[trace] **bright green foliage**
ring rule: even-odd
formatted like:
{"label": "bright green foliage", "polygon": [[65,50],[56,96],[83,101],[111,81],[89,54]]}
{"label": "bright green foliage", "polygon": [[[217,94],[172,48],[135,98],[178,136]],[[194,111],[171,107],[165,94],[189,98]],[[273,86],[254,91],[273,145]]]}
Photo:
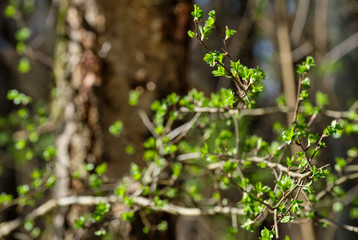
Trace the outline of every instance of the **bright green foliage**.
{"label": "bright green foliage", "polygon": [[123,129],[123,125],[122,121],[118,120],[116,122],[109,126],[109,132],[113,135],[117,137],[120,135]]}
{"label": "bright green foliage", "polygon": [[94,235],[97,236],[103,236],[107,234],[107,231],[105,229],[101,229],[99,230],[94,232]]}
{"label": "bright green foliage", "polygon": [[140,94],[137,90],[132,90],[130,91],[129,92],[129,99],[128,101],[129,105],[134,106],[136,106],[137,105],[139,100]]}
{"label": "bright green foliage", "polygon": [[289,144],[295,140],[298,135],[295,131],[293,126],[290,127],[290,128],[282,133],[282,140],[285,141],[286,144]]}
{"label": "bright green foliage", "polygon": [[198,5],[195,4],[194,7],[194,9],[192,13],[191,13],[194,18],[194,21],[198,21],[199,22],[203,17],[203,12]]}
{"label": "bright green foliage", "polygon": [[74,227],[78,229],[82,228],[83,229],[87,228],[86,227],[85,225],[88,220],[90,219],[90,215],[88,214],[84,215],[83,215],[79,217],[80,218],[74,220]]}
{"label": "bright green foliage", "polygon": [[313,57],[310,56],[305,59],[307,60],[301,63],[303,64],[298,64],[297,67],[297,73],[300,74],[305,74],[309,72],[307,71],[309,71],[311,67],[315,66],[315,62],[313,58]]}
{"label": "bright green foliage", "polygon": [[54,158],[57,154],[57,148],[56,150],[55,146],[51,145],[49,147],[48,145],[42,155],[45,160],[48,161],[49,161]]}
{"label": "bright green foliage", "polygon": [[214,52],[210,52],[205,55],[204,60],[206,62],[212,67],[213,67],[218,63],[222,63],[224,56],[224,54],[216,52],[217,51],[212,51]]}
{"label": "bright green foliage", "polygon": [[128,155],[132,155],[135,154],[136,150],[135,146],[131,144],[130,144],[126,146],[125,151]]}
{"label": "bright green foliage", "polygon": [[130,172],[130,173],[134,180],[138,180],[141,179],[141,171],[139,167],[139,166],[134,163],[131,163]]}
{"label": "bright green foliage", "polygon": [[226,38],[224,39],[228,39],[236,33],[238,31],[230,29],[226,26],[225,34]]}
{"label": "bright green foliage", "polygon": [[287,216],[283,217],[281,221],[279,222],[284,223],[292,222],[294,218],[291,216],[285,215]]}
{"label": "bright green foliage", "polygon": [[166,231],[168,228],[168,222],[167,221],[163,221],[159,223],[158,226],[158,230],[161,231]]}
{"label": "bright green foliage", "polygon": [[302,86],[307,89],[309,89],[311,87],[310,82],[310,78],[306,77],[302,80]]}
{"label": "bright green foliage", "polygon": [[337,123],[336,119],[335,121],[334,119],[331,123],[331,125],[327,126],[325,130],[324,131],[324,135],[327,136],[331,136],[331,135],[336,133],[338,131],[336,130],[341,130],[342,128],[341,124]]}
{"label": "bright green foliage", "polygon": [[100,176],[105,174],[107,170],[107,163],[105,162],[103,163],[102,163],[95,168],[95,172]]}
{"label": "bright green foliage", "polygon": [[7,18],[11,18],[12,17],[16,14],[17,10],[15,6],[10,4],[5,8],[4,13]]}
{"label": "bright green foliage", "polygon": [[[217,92],[209,94],[193,89],[183,96],[173,93],[162,99],[154,101],[151,106],[150,136],[143,143],[143,165],[132,162],[129,170],[130,176],[123,178],[113,192],[115,196],[106,197],[111,180],[106,177],[107,163],[94,163],[89,159],[70,174],[74,184],[79,183],[96,196],[102,196],[101,201],[91,213],[81,215],[74,222],[74,227],[92,231],[95,236],[103,236],[107,234],[106,214],[110,212],[113,199],[128,206],[119,209],[123,221],[131,222],[139,215],[144,224],[143,233],[168,230],[168,222],[161,220],[152,223],[152,213],[158,211],[174,212],[175,214],[203,212],[226,215],[229,208],[233,224],[229,231],[232,235],[239,232],[240,227],[250,231],[261,229],[260,239],[273,239],[278,231],[276,226],[262,226],[261,218],[268,218],[267,222],[287,223],[305,217],[317,221],[319,210],[341,212],[344,207],[342,200],[346,193],[340,185],[346,179],[341,177],[358,154],[357,148],[348,149],[346,158],[336,157],[334,167],[339,176],[333,175],[319,156],[329,135],[337,138],[344,134],[358,133],[357,113],[354,107],[325,127],[317,126],[317,116],[322,117],[328,104],[328,96],[317,91],[314,105],[309,98],[311,81],[307,74],[315,64],[313,57],[307,57],[305,61],[297,66],[299,95],[294,110],[288,109],[283,96],[278,101],[278,111],[294,113],[295,119],[287,127],[281,122],[274,124],[273,136],[253,135],[254,131],[260,134],[262,129],[254,129],[253,123],[260,114],[272,113],[272,109],[254,109],[256,97],[263,91],[262,83],[266,74],[259,68],[250,68],[231,56],[227,47],[227,40],[237,32],[226,27],[225,32],[219,34],[223,42],[222,50],[211,50],[206,43],[208,36],[217,31],[215,11],[210,11],[204,22],[204,11],[196,4],[192,13],[196,30],[188,30],[189,37],[196,39],[207,50],[203,60],[210,65],[214,77],[224,77],[235,84],[233,89],[221,89]],[[35,207],[45,195],[44,190],[55,185],[57,177],[53,174],[54,160],[58,154],[54,141],[38,130],[49,121],[44,108],[32,109],[31,98],[12,89],[6,97],[19,107],[6,118],[0,118],[0,145],[18,162],[26,163],[43,159],[45,168],[31,169],[30,182],[17,187],[18,198],[6,193],[0,193],[0,204],[6,208],[15,202],[18,206]],[[17,51],[20,55],[19,71],[25,73],[30,70],[30,61],[26,57],[26,43],[31,36],[31,30],[25,27],[16,32]],[[41,229],[35,226],[35,221],[25,220],[24,227],[33,238],[41,236]],[[125,127],[122,121],[118,120],[107,129],[113,136],[120,137]],[[134,90],[129,92],[128,105],[135,106],[139,103],[140,92]],[[11,2],[5,10],[6,16],[14,18],[19,12],[19,7]],[[132,155],[142,150],[130,143],[125,146],[125,154]],[[350,215],[355,219],[358,215],[358,204],[353,201]],[[35,1],[29,0],[22,6],[30,11]],[[302,201],[298,196],[300,192],[305,193],[310,204]],[[335,201],[325,199],[333,196]],[[17,130],[22,134],[13,134]],[[322,201],[328,206],[321,206]],[[122,156],[118,153],[119,162]]]}
{"label": "bright green foliage", "polygon": [[93,218],[94,222],[98,222],[102,220],[105,214],[110,211],[111,205],[108,203],[104,203],[100,202],[97,206],[93,214],[92,215],[92,220]]}
{"label": "bright green foliage", "polygon": [[15,37],[17,41],[26,41],[31,35],[31,31],[30,29],[25,27],[26,28],[23,28],[19,30],[15,33]]}
{"label": "bright green foliage", "polygon": [[284,192],[285,192],[291,189],[294,185],[293,179],[292,179],[287,175],[283,175],[281,179],[278,181],[276,181],[277,184],[280,189]]}
{"label": "bright green foliage", "polygon": [[3,193],[1,193],[0,196],[0,205],[5,205],[9,203],[13,200],[13,196],[9,194]]}
{"label": "bright green foliage", "polygon": [[275,231],[271,230],[272,231],[268,230],[266,227],[261,231],[261,235],[259,239],[262,240],[270,240],[274,238]]}
{"label": "bright green foliage", "polygon": [[9,90],[7,95],[7,99],[13,101],[14,104],[19,105],[19,104],[26,105],[32,102],[32,98],[24,94],[19,92],[18,90],[14,89],[13,90]]}
{"label": "bright green foliage", "polygon": [[190,38],[194,38],[196,36],[194,32],[190,30],[188,31],[188,35]]}
{"label": "bright green foliage", "polygon": [[327,95],[322,93],[318,91],[317,93],[316,91],[316,97],[315,95],[316,101],[316,103],[318,107],[322,108],[328,104],[328,97]]}
{"label": "bright green foliage", "polygon": [[26,57],[22,57],[19,62],[18,67],[18,71],[21,73],[25,73],[29,72],[31,68],[29,59]]}

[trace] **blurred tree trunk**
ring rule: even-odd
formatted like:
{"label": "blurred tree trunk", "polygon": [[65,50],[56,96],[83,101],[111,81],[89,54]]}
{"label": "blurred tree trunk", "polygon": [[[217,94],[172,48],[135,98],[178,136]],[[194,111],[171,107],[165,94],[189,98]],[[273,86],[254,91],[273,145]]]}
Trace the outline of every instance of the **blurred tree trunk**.
{"label": "blurred tree trunk", "polygon": [[[118,179],[128,173],[130,162],[141,160],[143,139],[148,133],[137,113],[137,109],[128,105],[128,91],[135,89],[143,94],[138,107],[149,113],[150,102],[173,92],[184,92],[187,86],[185,81],[188,44],[186,34],[190,21],[191,1],[163,0],[154,2],[150,1],[85,0],[60,0],[57,28],[59,38],[56,49],[54,69],[56,78],[57,97],[53,109],[52,116],[60,126],[56,141],[58,153],[55,169],[57,180],[53,198],[58,198],[73,194],[86,194],[86,174],[83,163],[97,164],[103,161],[108,162],[108,179]],[[77,206],[70,209],[61,209],[55,214],[52,239],[88,238],[87,233],[80,232],[75,234],[65,230],[65,223],[71,226],[81,210]],[[119,139],[108,134],[108,126],[118,119],[123,121],[125,130]],[[125,155],[125,147],[129,144],[133,144],[137,150],[134,156]],[[71,177],[76,171],[81,177],[77,179]]]}
{"label": "blurred tree trunk", "polygon": [[[105,44],[112,47],[105,59],[103,82],[99,89],[100,110],[104,141],[104,159],[110,162],[110,176],[115,177],[121,176],[127,172],[130,162],[134,161],[138,162],[142,156],[142,140],[148,133],[137,113],[137,109],[128,105],[128,91],[135,89],[142,93],[139,108],[148,111],[152,100],[164,97],[171,92],[184,93],[187,87],[186,77],[188,42],[186,35],[190,23],[191,1],[170,0],[148,1],[133,0],[129,1],[123,0],[117,1],[99,0],[106,19]],[[123,120],[125,130],[122,137],[116,138],[108,134],[107,127],[117,119]],[[133,157],[123,154],[127,144],[135,144],[137,152]]]}

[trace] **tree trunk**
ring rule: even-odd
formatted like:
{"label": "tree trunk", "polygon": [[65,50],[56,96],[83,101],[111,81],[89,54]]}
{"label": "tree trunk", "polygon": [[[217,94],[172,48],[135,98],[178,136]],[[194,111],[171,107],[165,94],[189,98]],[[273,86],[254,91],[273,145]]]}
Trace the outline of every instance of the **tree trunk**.
{"label": "tree trunk", "polygon": [[[109,176],[117,178],[128,172],[130,162],[139,162],[142,157],[142,145],[143,139],[148,133],[137,113],[137,109],[128,104],[128,92],[135,89],[142,93],[141,99],[138,108],[143,109],[148,113],[149,108],[152,101],[163,97],[172,92],[182,93],[187,89],[186,76],[188,41],[186,35],[190,21],[191,1],[165,0],[156,1],[124,0],[116,1],[100,0],[106,20],[105,44],[110,45],[111,49],[105,59],[104,81],[99,90],[100,111],[104,142],[104,160],[109,162],[110,166]],[[110,135],[107,130],[109,125],[119,119],[123,121],[125,130],[120,138],[116,138]],[[124,149],[129,144],[134,144],[137,149],[135,156],[126,155]]]}
{"label": "tree trunk", "polygon": [[[56,142],[58,153],[55,168],[57,179],[53,198],[59,198],[73,194],[85,194],[87,174],[84,168],[85,163],[99,164],[102,160],[107,162],[109,179],[118,179],[127,173],[131,162],[141,160],[143,139],[148,133],[140,119],[135,108],[128,105],[128,93],[132,88],[142,93],[139,107],[149,113],[150,102],[173,92],[183,92],[187,87],[185,78],[188,43],[186,35],[190,17],[191,1],[156,1],[155,3],[138,1],[80,0],[61,0],[60,4],[57,30],[60,37],[56,48],[54,70],[56,78],[57,97],[53,109],[52,116],[60,126]],[[64,225],[71,226],[82,210],[76,207],[61,209],[55,214],[54,221],[53,239],[63,239],[86,238],[86,233],[66,231]],[[125,131],[119,139],[108,134],[108,126],[118,119],[123,120]],[[137,150],[134,156],[126,155],[124,149],[129,144],[134,144]],[[80,178],[71,177],[75,173],[79,174]]]}

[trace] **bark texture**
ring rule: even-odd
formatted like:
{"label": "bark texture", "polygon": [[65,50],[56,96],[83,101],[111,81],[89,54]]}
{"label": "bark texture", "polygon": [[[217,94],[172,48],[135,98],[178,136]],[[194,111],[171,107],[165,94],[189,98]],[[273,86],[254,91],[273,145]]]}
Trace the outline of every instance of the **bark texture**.
{"label": "bark texture", "polygon": [[[57,97],[53,107],[52,117],[58,122],[59,130],[56,142],[58,152],[55,167],[55,173],[57,180],[54,192],[54,198],[60,198],[72,194],[83,193],[86,184],[82,180],[86,178],[87,173],[84,169],[84,163],[98,163],[102,153],[102,140],[99,120],[97,99],[94,88],[101,84],[101,62],[98,56],[99,36],[103,29],[104,20],[95,0],[67,0],[59,2],[58,32],[59,38],[56,49],[54,68],[56,83]],[[73,233],[64,230],[66,216],[71,226],[75,217],[78,217],[74,208],[70,210],[63,208],[54,216],[54,234],[51,239],[74,239]],[[70,178],[78,171],[79,178]]]}
{"label": "bark texture", "polygon": [[[188,43],[186,35],[188,28],[192,3],[180,1],[147,1],[63,0],[59,2],[58,32],[59,38],[56,49],[54,68],[56,79],[57,97],[53,107],[52,117],[59,127],[56,143],[58,152],[55,168],[57,180],[54,192],[54,199],[86,192],[88,174],[84,168],[84,163],[98,164],[102,161],[107,161],[109,179],[118,179],[128,172],[130,163],[134,161],[139,162],[142,156],[141,148],[144,138],[148,133],[137,114],[137,109],[128,105],[128,91],[135,89],[143,95],[138,107],[148,112],[150,104],[153,100],[161,98],[172,92],[184,92],[186,88],[185,74]],[[55,215],[52,239],[88,239],[90,233],[67,231],[64,226],[71,226],[82,210],[77,207],[62,208]],[[118,119],[123,121],[125,129],[121,137],[115,138],[108,133],[108,126]],[[124,149],[129,144],[134,144],[137,150],[134,156],[126,155]],[[79,174],[79,178],[72,177],[75,173]],[[128,234],[121,235],[126,239]]]}
{"label": "bark texture", "polygon": [[[135,89],[143,93],[138,107],[147,111],[152,101],[163,97],[172,92],[182,93],[187,89],[186,76],[188,41],[186,35],[190,23],[191,1],[163,0],[156,1],[126,0],[112,1],[100,0],[106,20],[106,30],[104,36],[104,46],[110,46],[110,50],[105,58],[105,67],[103,83],[99,90],[100,108],[101,121],[105,145],[103,158],[110,163],[110,176],[117,178],[128,172],[130,162],[140,162],[142,155],[142,140],[148,133],[137,113],[137,109],[128,105],[128,91]],[[118,119],[123,121],[125,130],[120,138],[116,138],[110,135],[107,130],[109,125]],[[134,156],[125,155],[124,150],[129,143],[136,146],[137,150]]]}

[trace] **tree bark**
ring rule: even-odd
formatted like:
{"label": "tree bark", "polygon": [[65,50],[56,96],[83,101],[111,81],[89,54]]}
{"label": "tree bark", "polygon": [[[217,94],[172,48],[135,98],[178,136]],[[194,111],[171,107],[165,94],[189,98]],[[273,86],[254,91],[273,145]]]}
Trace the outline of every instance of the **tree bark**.
{"label": "tree bark", "polygon": [[[85,192],[88,174],[83,167],[85,163],[97,164],[103,161],[108,163],[108,179],[119,179],[129,172],[130,162],[140,162],[142,155],[142,143],[148,133],[137,114],[137,109],[128,105],[128,92],[134,88],[142,94],[138,108],[144,109],[148,114],[151,102],[173,92],[183,93],[187,86],[185,78],[186,74],[188,42],[186,35],[190,21],[191,1],[156,1],[155,3],[138,1],[78,0],[60,0],[57,28],[59,38],[56,49],[54,65],[57,97],[53,105],[52,119],[57,122],[59,129],[56,142],[58,152],[55,168],[57,180],[53,195],[55,199]],[[71,226],[81,210],[77,207],[61,208],[54,216],[52,239],[61,239],[86,238],[86,233],[67,231],[65,226]],[[125,129],[121,137],[115,138],[108,133],[108,126],[118,119],[123,121]],[[124,149],[129,144],[134,144],[137,150],[134,156],[126,155]],[[79,173],[80,179],[71,177],[75,172]]]}
{"label": "tree bark", "polygon": [[[187,87],[186,77],[188,42],[186,35],[190,21],[191,1],[165,0],[154,1],[124,0],[116,1],[100,0],[106,20],[105,42],[112,47],[105,59],[104,81],[99,90],[100,111],[104,142],[104,160],[109,162],[110,166],[109,176],[117,178],[128,172],[130,162],[139,162],[142,157],[142,139],[149,134],[137,114],[137,109],[128,105],[128,92],[135,89],[142,93],[138,108],[143,109],[148,113],[150,105],[153,100],[162,98],[172,92],[183,93]],[[107,133],[108,126],[118,119],[123,121],[125,130],[120,138],[116,138]],[[126,155],[124,149],[129,144],[134,144],[137,149],[135,156]]]}

